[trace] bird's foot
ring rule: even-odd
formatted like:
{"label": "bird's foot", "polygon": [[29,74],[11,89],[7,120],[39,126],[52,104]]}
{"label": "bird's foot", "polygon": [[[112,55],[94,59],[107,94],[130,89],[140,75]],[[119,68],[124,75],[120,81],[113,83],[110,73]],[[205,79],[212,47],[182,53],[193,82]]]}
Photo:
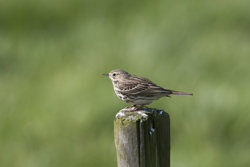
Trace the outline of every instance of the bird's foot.
{"label": "bird's foot", "polygon": [[138,108],[137,105],[130,106],[131,110],[127,111],[129,112],[134,112],[142,109],[144,105],[140,105]]}
{"label": "bird's foot", "polygon": [[137,110],[139,108],[135,105],[130,106],[126,107],[125,108],[128,113],[129,112],[133,112]]}
{"label": "bird's foot", "polygon": [[144,105],[141,105],[137,108],[138,110],[143,108]]}
{"label": "bird's foot", "polygon": [[130,106],[126,107],[126,109],[132,108],[137,106],[135,105]]}
{"label": "bird's foot", "polygon": [[125,108],[127,112],[134,112],[139,110],[143,110],[144,105],[136,106],[138,105],[133,105],[131,106],[125,107],[124,110]]}

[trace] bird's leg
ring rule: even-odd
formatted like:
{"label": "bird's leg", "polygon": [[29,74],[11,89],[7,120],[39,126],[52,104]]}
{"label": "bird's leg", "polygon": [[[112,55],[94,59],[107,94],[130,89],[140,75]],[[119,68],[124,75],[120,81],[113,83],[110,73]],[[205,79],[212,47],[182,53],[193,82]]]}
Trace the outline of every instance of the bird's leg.
{"label": "bird's leg", "polygon": [[137,105],[133,105],[135,108],[131,110],[130,111],[130,112],[134,112],[139,110],[143,108],[142,107],[145,105],[141,105],[138,107],[135,106]]}
{"label": "bird's leg", "polygon": [[128,112],[133,112],[138,110],[138,109],[137,105],[133,105],[125,108],[130,109]]}
{"label": "bird's leg", "polygon": [[141,105],[136,109],[138,110],[139,109],[143,109],[141,108],[145,105],[143,104]]}
{"label": "bird's leg", "polygon": [[137,105],[134,105],[126,107],[127,108],[137,107],[135,106]]}
{"label": "bird's leg", "polygon": [[[132,109],[127,112],[134,112],[139,110],[142,109],[145,104],[140,105],[138,108],[137,105],[128,106],[128,107],[126,107],[127,109]],[[134,107],[134,108],[133,107]],[[132,108],[133,108],[133,109]]]}

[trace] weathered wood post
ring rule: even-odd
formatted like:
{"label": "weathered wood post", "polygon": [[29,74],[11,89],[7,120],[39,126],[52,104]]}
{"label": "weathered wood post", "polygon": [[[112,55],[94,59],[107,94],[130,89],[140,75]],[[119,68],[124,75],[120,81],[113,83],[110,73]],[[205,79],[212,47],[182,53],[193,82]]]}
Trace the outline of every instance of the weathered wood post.
{"label": "weathered wood post", "polygon": [[114,122],[114,126],[115,142],[117,153],[117,159],[118,167],[170,167],[170,122],[169,115],[163,110],[151,108],[145,108],[141,110],[133,112],[129,112],[124,109],[117,113]]}

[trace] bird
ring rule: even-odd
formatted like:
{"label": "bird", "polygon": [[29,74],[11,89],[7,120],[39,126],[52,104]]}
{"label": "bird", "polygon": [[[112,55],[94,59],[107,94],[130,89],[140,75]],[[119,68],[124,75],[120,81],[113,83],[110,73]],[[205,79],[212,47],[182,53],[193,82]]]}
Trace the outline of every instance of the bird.
{"label": "bird", "polygon": [[180,95],[193,96],[193,94],[184,92],[171,90],[169,89],[165,89],[159,86],[153,82],[146,78],[134,75],[132,75],[125,71],[120,69],[115,69],[108,73],[104,73],[103,75],[108,76],[111,80],[112,81],[114,90],[117,96],[122,100],[133,105],[126,108],[135,107],[136,109],[134,110],[140,109],[145,105],[147,105],[151,103],[155,100],[157,100],[162,97],[170,97],[170,95]]}

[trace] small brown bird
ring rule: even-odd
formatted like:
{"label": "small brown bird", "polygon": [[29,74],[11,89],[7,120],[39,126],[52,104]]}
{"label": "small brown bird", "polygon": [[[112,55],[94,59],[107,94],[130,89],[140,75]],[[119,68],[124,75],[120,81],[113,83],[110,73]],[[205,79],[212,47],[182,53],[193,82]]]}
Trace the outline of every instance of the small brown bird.
{"label": "small brown bird", "polygon": [[139,109],[140,108],[141,108],[145,105],[147,105],[158,99],[162,97],[171,97],[168,95],[185,95],[190,96],[194,95],[192,93],[188,93],[177,91],[162,88],[151,81],[149,79],[138,76],[132,75],[125,71],[120,69],[115,69],[109,73],[105,73],[102,75],[108,76],[112,81],[115,93],[120,99],[128,103],[130,103],[134,105],[130,107],[136,107],[136,105],[140,105]]}

